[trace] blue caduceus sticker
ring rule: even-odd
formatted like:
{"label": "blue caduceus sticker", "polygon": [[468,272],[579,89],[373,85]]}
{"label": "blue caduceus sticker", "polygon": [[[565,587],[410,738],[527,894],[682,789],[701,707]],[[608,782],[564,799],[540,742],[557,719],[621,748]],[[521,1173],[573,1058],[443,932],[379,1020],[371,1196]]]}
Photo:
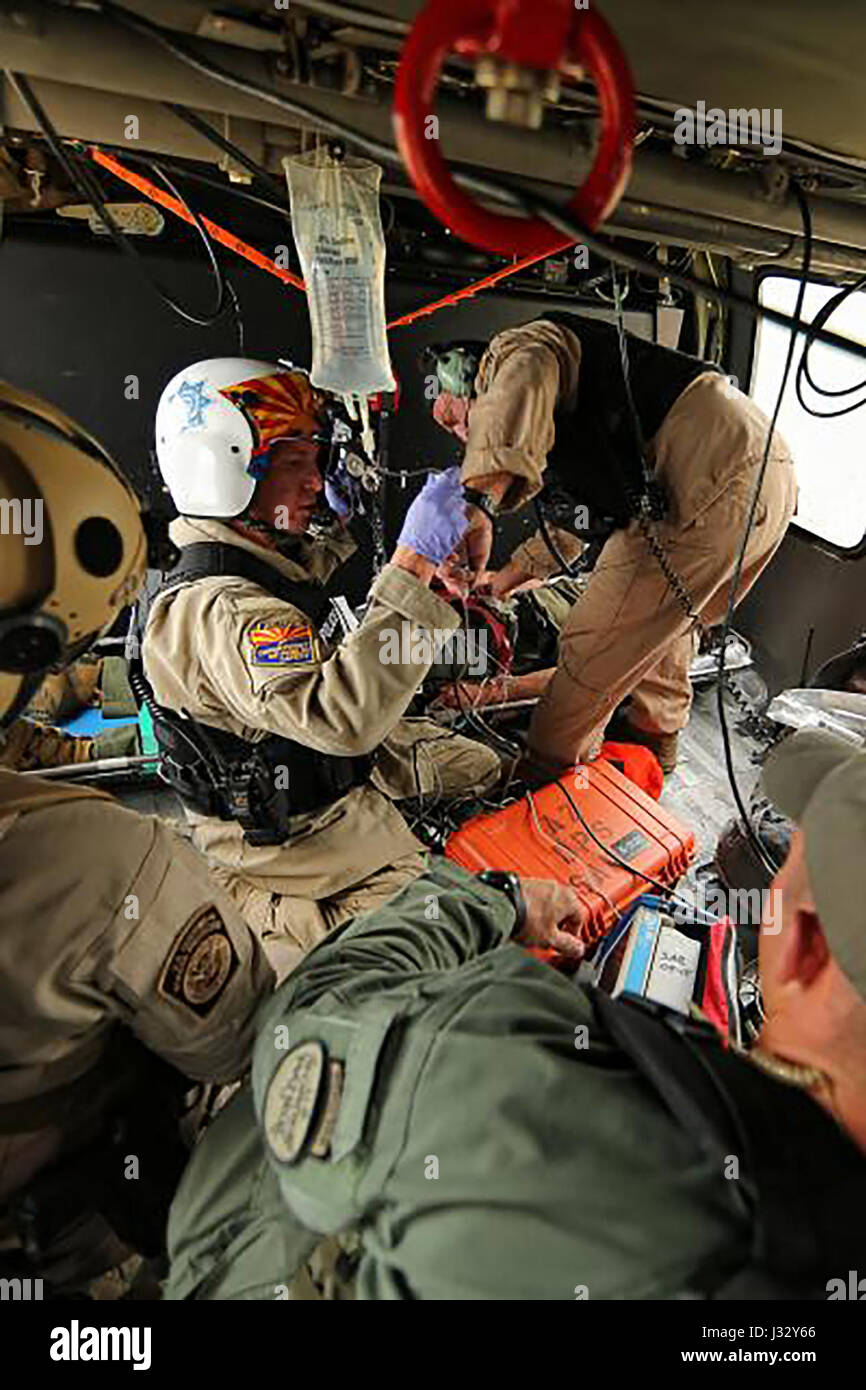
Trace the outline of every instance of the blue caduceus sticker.
{"label": "blue caduceus sticker", "polygon": [[193,381],[188,379],[184,381],[175,394],[176,397],[183,401],[187,411],[187,419],[183,427],[184,430],[197,428],[203,425],[205,413],[208,406],[214,403],[214,398],[208,395],[205,380]]}

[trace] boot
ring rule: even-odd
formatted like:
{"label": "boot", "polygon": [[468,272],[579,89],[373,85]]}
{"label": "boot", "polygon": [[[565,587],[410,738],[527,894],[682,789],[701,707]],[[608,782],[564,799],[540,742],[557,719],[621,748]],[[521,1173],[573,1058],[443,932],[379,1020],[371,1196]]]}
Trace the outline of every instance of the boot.
{"label": "boot", "polygon": [[621,716],[608,727],[606,737],[619,742],[630,743],[649,748],[655,755],[665,775],[672,773],[676,769],[678,750],[678,732],[666,733],[639,729],[631,725],[625,717]]}
{"label": "boot", "polygon": [[514,779],[523,782],[532,790],[537,790],[555,781],[570,769],[568,765],[559,765],[549,761],[527,748],[514,767],[512,775]]}

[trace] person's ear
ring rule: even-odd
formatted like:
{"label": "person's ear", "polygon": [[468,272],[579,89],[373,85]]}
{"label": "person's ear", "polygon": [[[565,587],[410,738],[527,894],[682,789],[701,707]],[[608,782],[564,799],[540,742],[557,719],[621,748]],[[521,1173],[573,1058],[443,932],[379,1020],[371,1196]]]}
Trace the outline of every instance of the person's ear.
{"label": "person's ear", "polygon": [[830,962],[831,956],[819,918],[812,907],[804,906],[798,908],[783,934],[777,964],[777,975],[781,983],[798,983],[805,989],[810,987]]}

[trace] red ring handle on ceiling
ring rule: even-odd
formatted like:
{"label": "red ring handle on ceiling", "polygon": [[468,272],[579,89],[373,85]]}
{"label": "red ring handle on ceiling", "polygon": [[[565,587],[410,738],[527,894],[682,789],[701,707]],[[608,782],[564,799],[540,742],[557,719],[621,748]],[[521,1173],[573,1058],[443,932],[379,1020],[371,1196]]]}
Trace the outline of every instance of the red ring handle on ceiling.
{"label": "red ring handle on ceiling", "polygon": [[563,235],[541,218],[516,217],[487,211],[458,188],[439,150],[439,140],[427,137],[425,126],[433,111],[437,84],[445,59],[456,49],[464,53],[487,54],[538,68],[542,51],[550,69],[576,63],[588,70],[596,85],[602,128],[594,163],[586,180],[567,206],[589,230],[594,230],[615,208],[625,188],[631,168],[635,119],[633,82],[627,60],[613,32],[596,11],[576,11],[571,0],[476,0],[431,0],[416,20],[403,48],[396,82],[393,117],[398,146],[413,183],[430,211],[465,241],[497,254],[518,257],[554,253],[574,244],[574,238]]}

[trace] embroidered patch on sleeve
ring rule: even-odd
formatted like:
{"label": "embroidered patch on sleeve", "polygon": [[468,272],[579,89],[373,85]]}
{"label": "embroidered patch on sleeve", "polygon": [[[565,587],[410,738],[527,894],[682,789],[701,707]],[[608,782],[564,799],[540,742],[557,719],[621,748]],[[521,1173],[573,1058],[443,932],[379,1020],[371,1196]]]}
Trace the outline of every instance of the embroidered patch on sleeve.
{"label": "embroidered patch on sleeve", "polygon": [[158,986],[159,993],[175,1000],[205,1018],[214,1007],[238,966],[238,958],[219,911],[215,906],[209,905],[197,911],[182,931],[162,972]]}
{"label": "embroidered patch on sleeve", "polygon": [[248,636],[252,664],[258,666],[295,667],[315,664],[318,660],[318,643],[312,627],[308,625],[286,625],[262,622],[254,625],[250,630]]}
{"label": "embroidered patch on sleeve", "polygon": [[266,1094],[262,1120],[266,1140],[275,1159],[282,1164],[294,1164],[304,1150],[318,1101],[326,1061],[324,1048],[320,1042],[311,1040],[294,1047],[280,1063],[270,1080]]}

